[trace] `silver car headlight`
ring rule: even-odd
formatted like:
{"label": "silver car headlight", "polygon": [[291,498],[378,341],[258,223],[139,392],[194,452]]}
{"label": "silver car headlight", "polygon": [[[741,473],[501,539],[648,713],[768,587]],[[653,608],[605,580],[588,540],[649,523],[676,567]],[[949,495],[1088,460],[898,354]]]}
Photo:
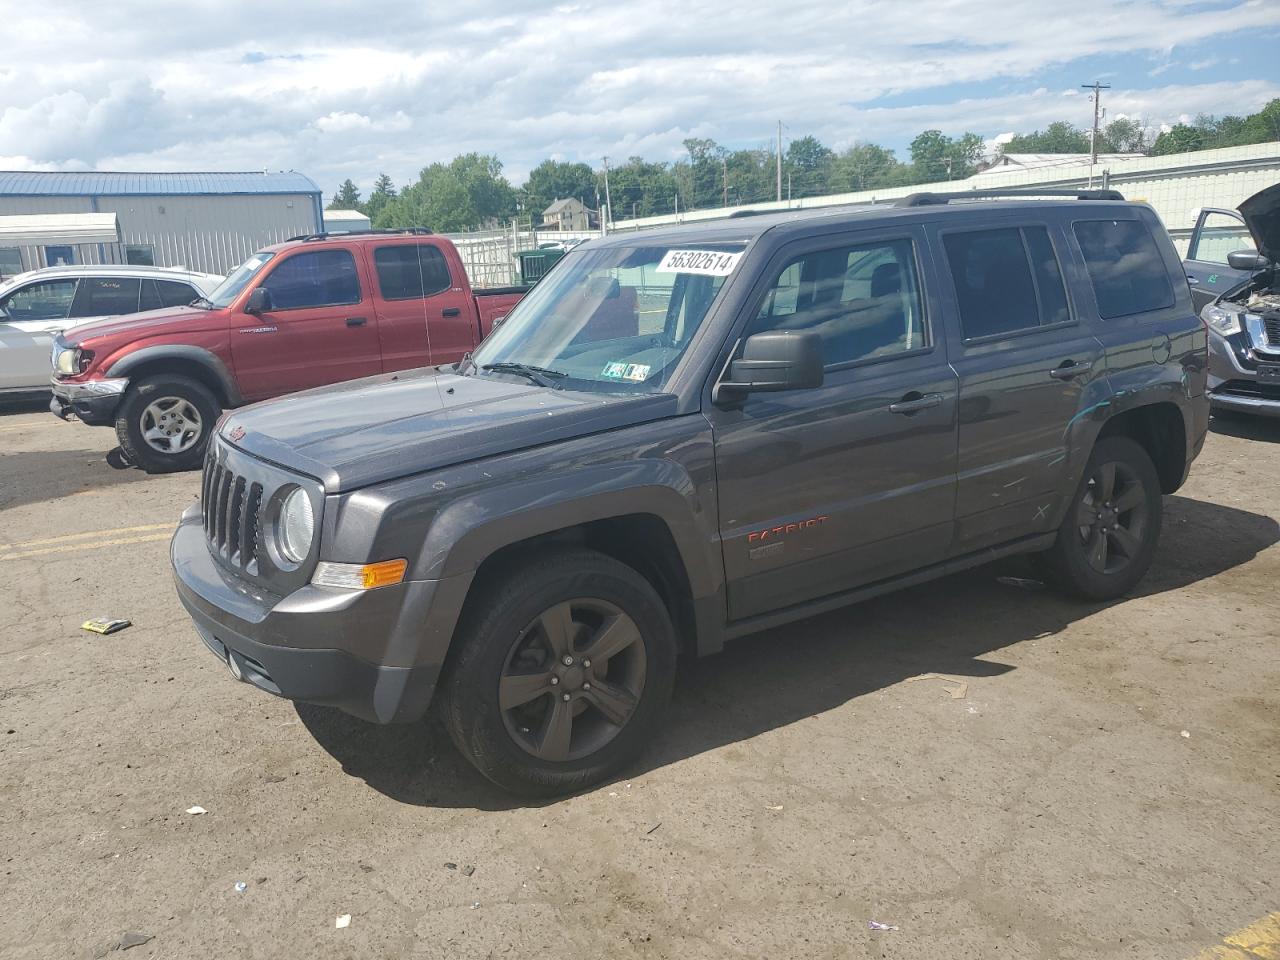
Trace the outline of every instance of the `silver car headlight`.
{"label": "silver car headlight", "polygon": [[1210,329],[1224,337],[1242,331],[1240,314],[1215,305],[1209,305],[1203,310],[1202,317]]}
{"label": "silver car headlight", "polygon": [[301,563],[310,554],[315,532],[315,518],[311,500],[306,491],[296,487],[282,499],[275,528],[276,546],[283,557],[293,564]]}
{"label": "silver car headlight", "polygon": [[56,373],[66,376],[72,376],[79,372],[78,365],[78,348],[65,348],[56,353],[55,364]]}

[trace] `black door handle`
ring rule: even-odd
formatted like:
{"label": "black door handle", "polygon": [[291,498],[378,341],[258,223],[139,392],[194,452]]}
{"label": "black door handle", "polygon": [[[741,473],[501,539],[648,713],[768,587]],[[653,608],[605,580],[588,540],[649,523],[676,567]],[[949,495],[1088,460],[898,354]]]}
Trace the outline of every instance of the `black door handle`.
{"label": "black door handle", "polygon": [[460,316],[461,312],[460,308],[455,307],[451,308],[446,308],[442,310],[442,317],[449,318]]}
{"label": "black door handle", "polygon": [[365,317],[348,317],[345,322],[348,327],[357,327],[364,326],[367,322]]}
{"label": "black door handle", "polygon": [[1061,366],[1053,369],[1049,372],[1051,377],[1060,380],[1069,380],[1082,375],[1090,371],[1092,365],[1091,361],[1078,362],[1068,360]]}
{"label": "black door handle", "polygon": [[938,406],[942,403],[943,398],[941,394],[934,393],[921,395],[913,393],[908,393],[900,401],[890,404],[889,411],[895,414],[911,415],[922,410]]}

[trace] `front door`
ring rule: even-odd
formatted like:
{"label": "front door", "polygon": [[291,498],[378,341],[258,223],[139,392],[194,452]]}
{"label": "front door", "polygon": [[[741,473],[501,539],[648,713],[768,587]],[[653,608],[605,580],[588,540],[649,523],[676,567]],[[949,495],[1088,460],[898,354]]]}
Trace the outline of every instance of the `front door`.
{"label": "front door", "polygon": [[76,295],[77,279],[69,278],[38,281],[24,285],[8,293],[0,303],[0,391],[48,388],[52,371],[51,358],[53,340],[70,322],[68,318]]}
{"label": "front door", "polygon": [[302,251],[270,262],[270,271],[258,285],[267,291],[270,306],[259,315],[237,314],[231,318],[230,335],[236,376],[245,400],[256,400],[381,372],[381,353],[372,299],[351,252],[344,249]]}
{"label": "front door", "polygon": [[888,234],[856,234],[795,244],[778,254],[754,303],[744,335],[770,330],[814,330],[821,335],[824,353],[824,386],[813,390],[751,394],[736,408],[709,410],[715,441],[721,527],[730,619],[738,620],[836,593],[940,561],[951,539],[955,491],[956,379],[927,314],[920,232],[909,230]]}
{"label": "front door", "polygon": [[1082,445],[1072,443],[1072,426],[1091,401],[1092,385],[1105,386],[1101,344],[1067,295],[1058,249],[1066,243],[1064,236],[1046,224],[1019,223],[993,229],[943,231],[939,239],[952,281],[941,286],[946,307],[949,352],[959,377],[958,476],[954,554],[964,554],[1032,533],[1052,530],[1056,507],[1072,470],[1084,466],[1069,459]]}
{"label": "front door", "polygon": [[1234,269],[1227,264],[1228,254],[1238,251],[1252,251],[1255,247],[1254,241],[1240,214],[1236,211],[1216,208],[1206,208],[1201,210],[1188,245],[1187,257],[1183,264],[1191,292],[1193,305],[1197,314],[1211,301],[1249,278],[1252,273]]}

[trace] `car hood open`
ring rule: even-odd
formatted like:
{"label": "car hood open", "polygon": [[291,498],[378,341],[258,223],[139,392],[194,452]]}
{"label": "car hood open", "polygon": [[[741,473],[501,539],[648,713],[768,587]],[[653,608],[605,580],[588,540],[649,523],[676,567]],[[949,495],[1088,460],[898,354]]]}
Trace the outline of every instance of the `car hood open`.
{"label": "car hood open", "polygon": [[1257,247],[1258,252],[1273,262],[1280,262],[1280,184],[1275,184],[1253,195],[1241,203],[1238,208],[1244,218]]}
{"label": "car hood open", "polygon": [[428,369],[379,376],[293,394],[235,411],[221,424],[220,437],[251,454],[320,480],[328,493],[336,493],[455,464],[673,416],[677,406],[674,395],[606,395],[544,388],[492,376],[457,376]]}

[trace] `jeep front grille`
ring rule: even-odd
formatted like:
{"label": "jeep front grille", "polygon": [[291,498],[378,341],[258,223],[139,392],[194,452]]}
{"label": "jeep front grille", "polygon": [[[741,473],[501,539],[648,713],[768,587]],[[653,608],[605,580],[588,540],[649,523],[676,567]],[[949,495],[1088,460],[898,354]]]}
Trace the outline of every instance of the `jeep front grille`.
{"label": "jeep front grille", "polygon": [[232,566],[243,569],[252,574],[257,572],[263,491],[262,485],[237,475],[219,461],[209,457],[205,464],[202,493],[203,526],[211,550]]}

